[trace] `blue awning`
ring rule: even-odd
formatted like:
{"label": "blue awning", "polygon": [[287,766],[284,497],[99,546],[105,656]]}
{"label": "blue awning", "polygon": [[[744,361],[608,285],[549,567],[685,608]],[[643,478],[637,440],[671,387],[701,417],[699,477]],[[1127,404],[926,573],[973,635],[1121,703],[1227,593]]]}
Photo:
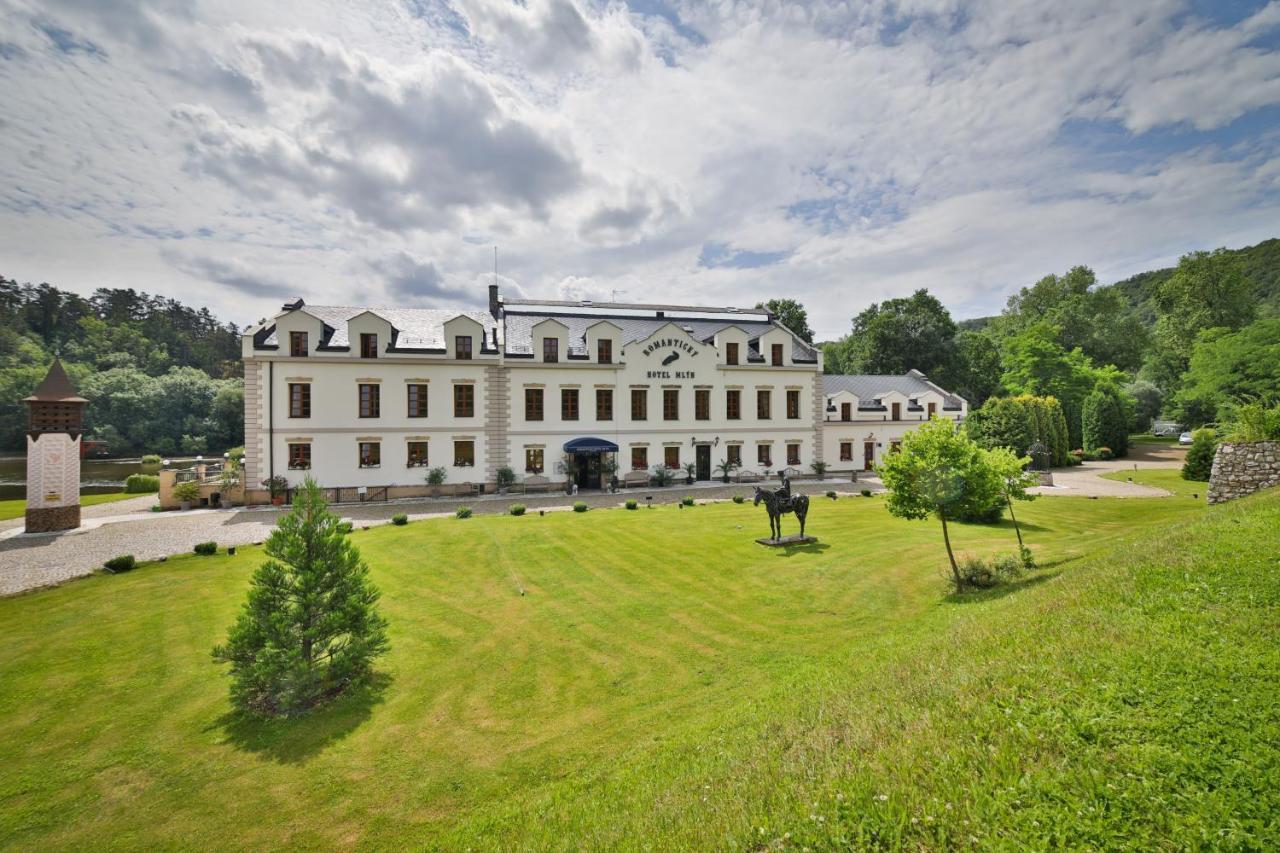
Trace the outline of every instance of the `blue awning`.
{"label": "blue awning", "polygon": [[618,446],[614,443],[604,439],[593,437],[580,437],[566,442],[563,449],[566,453],[586,452],[618,452]]}

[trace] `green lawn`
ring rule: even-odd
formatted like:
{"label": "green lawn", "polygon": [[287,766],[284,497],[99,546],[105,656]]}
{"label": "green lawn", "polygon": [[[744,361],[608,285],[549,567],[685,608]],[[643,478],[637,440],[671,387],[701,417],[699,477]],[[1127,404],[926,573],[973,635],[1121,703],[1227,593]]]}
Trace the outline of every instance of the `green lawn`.
{"label": "green lawn", "polygon": [[[82,495],[80,499],[81,506],[89,506],[140,497],[142,494],[120,492],[115,493]],[[26,503],[25,499],[0,501],[0,521],[23,517],[25,513]]]}
{"label": "green lawn", "polygon": [[[758,547],[764,512],[746,505],[435,520],[353,533],[381,589],[392,642],[379,688],[300,721],[259,723],[229,714],[224,676],[208,657],[239,607],[258,548],[210,558],[185,557],[0,601],[0,844],[23,850],[90,847],[657,848],[860,846],[948,848],[976,843],[1022,847],[1275,847],[1280,841],[1280,645],[1273,641],[1280,624],[1280,495],[1209,509],[1194,501],[1042,498],[1018,511],[1044,569],[1014,588],[958,599],[946,596],[938,526],[890,519],[880,499],[819,500],[810,519],[821,546],[787,552]],[[984,554],[1013,548],[1012,528],[954,525],[958,550]]]}
{"label": "green lawn", "polygon": [[1181,479],[1181,468],[1148,468],[1144,469],[1117,471],[1099,475],[1103,478],[1121,481],[1132,480],[1135,484],[1145,485],[1163,489],[1178,497],[1191,498],[1194,494],[1203,502],[1206,498],[1208,483]]}

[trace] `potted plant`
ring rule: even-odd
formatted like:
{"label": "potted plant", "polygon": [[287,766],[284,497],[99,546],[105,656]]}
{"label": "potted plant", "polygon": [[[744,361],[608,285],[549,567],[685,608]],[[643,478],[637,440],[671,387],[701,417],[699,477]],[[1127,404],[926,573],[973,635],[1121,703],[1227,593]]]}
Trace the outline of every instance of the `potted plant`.
{"label": "potted plant", "polygon": [[738,463],[725,459],[716,466],[716,470],[721,474],[723,483],[728,484],[733,471],[739,467]]}
{"label": "potted plant", "polygon": [[575,455],[566,453],[557,466],[558,472],[564,474],[566,478],[565,485],[566,494],[572,494],[576,476],[579,470]]}
{"label": "potted plant", "polygon": [[175,485],[173,492],[173,496],[179,502],[181,510],[185,511],[190,509],[193,504],[199,500],[200,493],[198,484],[193,480],[185,480]]}
{"label": "potted plant", "polygon": [[497,488],[500,495],[505,495],[510,487],[515,483],[516,477],[514,470],[508,466],[502,466],[497,469],[495,476]]}
{"label": "potted plant", "polygon": [[262,481],[262,486],[269,491],[272,504],[278,506],[283,505],[285,494],[289,485],[288,481],[284,476],[276,475]]}
{"label": "potted plant", "polygon": [[426,477],[426,481],[429,487],[430,495],[435,498],[440,496],[441,488],[447,478],[447,472],[445,468],[440,466],[429,469]]}
{"label": "potted plant", "polygon": [[811,467],[815,473],[818,480],[825,480],[825,475],[828,469],[828,464],[822,461],[816,461],[811,463]]}
{"label": "potted plant", "polygon": [[683,466],[683,468],[686,474],[686,485],[693,485],[697,470],[695,463],[688,463]]}
{"label": "potted plant", "polygon": [[600,467],[603,477],[607,480],[610,491],[617,492],[617,479],[616,475],[619,469],[615,454],[608,454],[602,457]]}
{"label": "potted plant", "polygon": [[672,469],[663,464],[654,465],[654,477],[653,475],[654,484],[659,487],[666,487],[672,482],[673,478]]}

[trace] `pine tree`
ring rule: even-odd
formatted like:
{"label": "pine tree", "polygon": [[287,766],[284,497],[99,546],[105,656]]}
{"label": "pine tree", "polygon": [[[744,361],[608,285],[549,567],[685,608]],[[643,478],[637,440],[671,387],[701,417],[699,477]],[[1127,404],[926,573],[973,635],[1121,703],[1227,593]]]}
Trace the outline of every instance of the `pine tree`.
{"label": "pine tree", "polygon": [[266,716],[294,716],[371,679],[373,659],[387,650],[386,622],[376,609],[379,594],[368,578],[368,568],[339,525],[340,519],[329,511],[317,485],[309,478],[297,492],[291,512],[281,520],[266,542],[267,560],[254,573],[245,607],[230,630],[227,643],[214,649],[214,660],[231,664],[231,701],[239,710]]}

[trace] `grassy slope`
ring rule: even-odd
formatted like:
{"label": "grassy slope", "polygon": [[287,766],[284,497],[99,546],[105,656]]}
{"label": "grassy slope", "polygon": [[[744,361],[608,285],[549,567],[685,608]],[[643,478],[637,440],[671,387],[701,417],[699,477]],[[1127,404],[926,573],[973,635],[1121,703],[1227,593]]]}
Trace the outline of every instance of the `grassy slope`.
{"label": "grassy slope", "polygon": [[[16,847],[123,845],[253,846],[436,843],[449,845],[630,846],[663,834],[686,846],[741,846],[783,837],[816,842],[912,840],[942,847],[974,836],[1106,845],[1145,838],[1274,841],[1276,794],[1277,690],[1275,543],[1280,501],[1274,496],[1208,512],[1184,501],[1043,499],[1020,509],[1048,571],[1013,592],[957,602],[941,598],[936,525],[888,520],[880,500],[851,499],[815,507],[813,528],[825,551],[767,552],[750,541],[762,517],[748,506],[436,521],[354,534],[382,588],[393,641],[385,687],[297,723],[249,724],[226,715],[225,682],[206,657],[238,607],[257,549],[233,557],[185,558],[0,602],[0,837]],[[956,535],[963,550],[1009,549],[1009,528],[962,527]],[[1100,557],[1126,530],[1142,523],[1176,523]]]}
{"label": "grassy slope", "polygon": [[[121,493],[114,493],[82,495],[80,500],[81,506],[89,506],[145,496],[143,494],[119,492]],[[23,517],[25,511],[26,503],[24,499],[0,501],[0,521]]]}
{"label": "grassy slope", "polygon": [[1198,495],[1199,500],[1204,501],[1207,493],[1208,483],[1183,480],[1181,476],[1181,468],[1165,468],[1161,469],[1140,469],[1136,471],[1117,471],[1099,475],[1104,478],[1123,482],[1130,479],[1135,483],[1163,489],[1180,498],[1191,498]]}

